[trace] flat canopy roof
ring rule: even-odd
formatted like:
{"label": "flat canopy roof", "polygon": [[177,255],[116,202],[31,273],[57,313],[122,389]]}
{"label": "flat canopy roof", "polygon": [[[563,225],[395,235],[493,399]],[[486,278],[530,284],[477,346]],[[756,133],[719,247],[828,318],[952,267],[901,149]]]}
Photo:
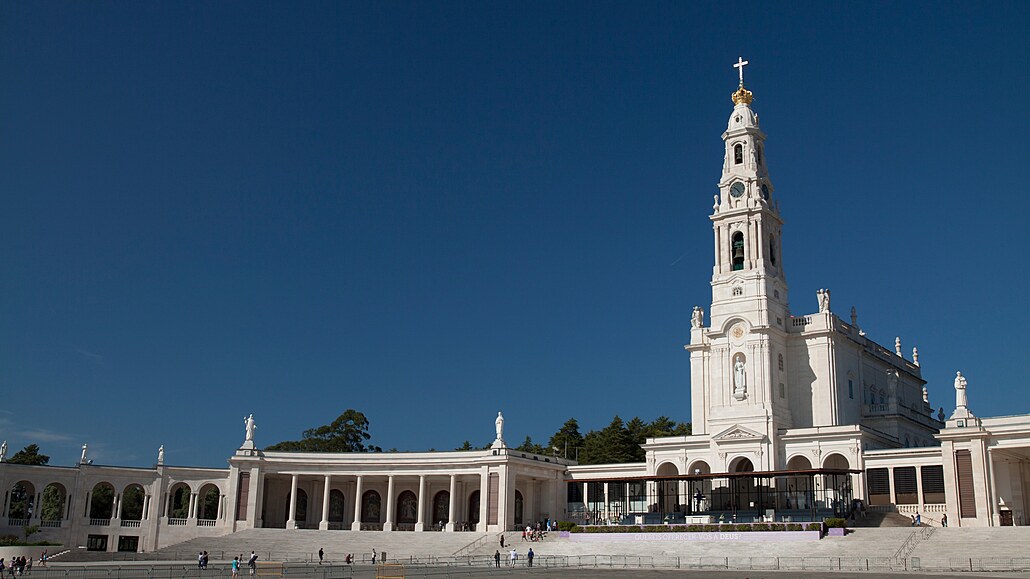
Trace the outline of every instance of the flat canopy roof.
{"label": "flat canopy roof", "polygon": [[854,469],[838,469],[822,468],[820,469],[763,471],[687,474],[598,478],[584,479],[565,479],[565,482],[598,482],[639,481],[662,481],[699,480],[719,478],[766,478],[790,476],[821,475],[861,474],[864,470]]}

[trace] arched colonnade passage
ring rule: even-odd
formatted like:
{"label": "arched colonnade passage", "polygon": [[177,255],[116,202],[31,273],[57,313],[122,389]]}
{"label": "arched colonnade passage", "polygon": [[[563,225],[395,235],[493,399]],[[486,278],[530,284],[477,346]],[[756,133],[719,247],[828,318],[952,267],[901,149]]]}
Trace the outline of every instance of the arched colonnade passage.
{"label": "arched colonnade passage", "polygon": [[679,473],[673,463],[659,465],[654,476],[583,480],[567,480],[567,519],[583,524],[682,524],[732,522],[782,522],[817,521],[827,517],[845,517],[849,515],[853,496],[851,478],[862,471],[850,469],[843,455],[825,462],[820,469],[800,460],[784,471],[756,472],[750,458],[740,458],[729,462],[730,473],[711,473],[708,465],[700,461],[689,466],[690,473]]}
{"label": "arched colonnade passage", "polygon": [[272,528],[373,530],[398,531],[483,531],[501,524],[500,505],[508,501],[507,526],[512,529],[549,518],[558,510],[556,493],[543,477],[517,477],[512,489],[501,488],[499,474],[484,468],[473,473],[388,475],[366,474],[265,474],[261,480],[258,507],[260,527]]}

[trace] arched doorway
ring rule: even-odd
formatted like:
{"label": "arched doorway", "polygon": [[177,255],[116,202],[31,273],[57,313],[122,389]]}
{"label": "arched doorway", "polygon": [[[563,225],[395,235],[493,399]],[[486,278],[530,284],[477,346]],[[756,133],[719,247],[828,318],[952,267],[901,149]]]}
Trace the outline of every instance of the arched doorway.
{"label": "arched doorway", "polygon": [[187,484],[183,483],[176,483],[169,491],[166,516],[170,519],[188,519],[188,514],[191,490]]}
{"label": "arched doorway", "polygon": [[524,524],[524,500],[520,491],[516,490],[515,493],[515,503],[514,508],[515,512],[514,514],[515,524],[520,526]]}
{"label": "arched doorway", "polygon": [[[198,497],[197,518],[201,520],[212,521],[217,519],[219,507],[220,493],[218,487],[212,484],[208,484],[201,487]],[[302,496],[298,492],[298,497]]]}
{"label": "arched doorway", "polygon": [[406,490],[399,495],[396,510],[396,519],[398,524],[413,525],[417,522],[418,506],[418,501],[416,496],[411,490]]}
{"label": "arched doorway", "polygon": [[712,480],[704,475],[711,475],[711,467],[705,460],[696,460],[687,467],[687,473],[690,477],[687,482],[685,493],[691,500],[686,501],[688,506],[687,511],[692,514],[704,513],[711,510]]}
{"label": "arched doorway", "polygon": [[334,523],[342,524],[344,521],[344,515],[345,499],[344,494],[339,490],[333,488],[330,492],[329,511],[329,523],[333,524]]}
{"label": "arched doorway", "polygon": [[145,497],[145,492],[141,485],[137,484],[131,484],[123,489],[122,494],[120,510],[120,518],[124,521],[142,521]]}
{"label": "arched doorway", "polygon": [[64,486],[59,483],[50,483],[45,487],[42,495],[40,517],[45,527],[47,523],[58,523],[66,518],[66,513],[65,508],[67,496],[67,491]]}
{"label": "arched doorway", "polygon": [[[666,514],[677,512],[681,503],[679,498],[680,492],[680,484],[678,480],[658,480],[656,484],[657,504],[657,512]],[[679,472],[677,466],[669,461],[660,465],[656,471],[656,476],[661,477],[671,477],[678,476]]]}
{"label": "arched doorway", "polygon": [[480,490],[475,490],[470,494],[468,502],[468,518],[470,523],[474,525],[478,525],[480,518]]}
{"label": "arched doorway", "polygon": [[36,491],[34,485],[30,482],[24,480],[15,483],[11,488],[8,511],[8,518],[13,519],[22,519],[26,520],[30,519],[36,508],[34,503]]}
{"label": "arched doorway", "polygon": [[[782,497],[782,505],[778,507],[782,510],[809,510],[814,503],[813,488],[813,475],[798,473],[786,478],[784,482],[787,486],[785,493],[781,493]],[[787,471],[807,471],[813,468],[810,460],[805,455],[797,455],[790,458],[787,463]]]}
{"label": "arched doorway", "polygon": [[[836,516],[846,516],[850,511],[852,496],[852,479],[851,474],[844,472],[837,474],[824,474],[822,483],[824,498],[824,503],[822,507],[832,509]],[[844,471],[850,470],[850,463],[844,455],[837,453],[830,453],[823,461],[823,468]]]}
{"label": "arched doorway", "polygon": [[[306,523],[307,519],[308,503],[308,497],[305,490],[297,488],[297,498],[293,517],[293,521],[297,524],[298,528],[302,528],[302,523]],[[291,493],[287,492],[285,500],[287,518],[288,522],[289,505],[291,504]]]}
{"label": "arched doorway", "polygon": [[378,492],[374,490],[369,490],[362,495],[361,504],[361,515],[360,519],[362,523],[381,523],[381,498]]}
{"label": "arched doorway", "polygon": [[[744,477],[734,477],[730,479],[730,494],[726,510],[745,511],[759,509],[756,478],[746,476]],[[755,471],[753,462],[748,457],[736,457],[729,463],[729,471],[733,473],[751,473]]]}
{"label": "arched doorway", "polygon": [[433,519],[432,523],[435,525],[441,525],[449,522],[449,508],[450,492],[445,490],[438,492],[434,495],[432,513],[433,511]]}

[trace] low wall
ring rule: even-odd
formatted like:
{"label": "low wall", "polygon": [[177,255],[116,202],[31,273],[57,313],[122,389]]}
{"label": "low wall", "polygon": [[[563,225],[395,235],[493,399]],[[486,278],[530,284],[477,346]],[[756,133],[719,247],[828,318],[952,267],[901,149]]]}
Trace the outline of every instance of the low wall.
{"label": "low wall", "polygon": [[27,558],[31,556],[33,560],[33,565],[37,566],[40,555],[45,549],[51,555],[65,550],[64,546],[6,546],[0,547],[0,558],[4,559],[5,568],[13,558],[24,556]]}
{"label": "low wall", "polygon": [[761,531],[739,532],[688,532],[628,533],[568,533],[568,537],[571,541],[596,543],[615,542],[656,541],[708,541],[779,542],[818,541],[821,537],[820,531]]}

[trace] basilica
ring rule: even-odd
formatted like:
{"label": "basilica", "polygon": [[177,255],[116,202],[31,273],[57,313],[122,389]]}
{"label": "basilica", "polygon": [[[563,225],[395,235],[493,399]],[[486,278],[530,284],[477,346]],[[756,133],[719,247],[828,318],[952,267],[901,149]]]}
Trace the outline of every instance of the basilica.
{"label": "basilica", "polygon": [[950,413],[930,407],[916,349],[907,357],[899,338],[888,348],[866,337],[853,308],[842,318],[833,310],[830,289],[812,290],[811,311],[790,311],[786,265],[779,242],[785,233],[778,195],[765,154],[766,139],[743,79],[745,60],[737,60],[739,80],[723,137],[723,165],[711,213],[713,262],[710,307],[695,306],[689,330],[691,435],[647,439],[643,463],[593,465],[515,450],[504,442],[502,415],[495,418],[496,440],[488,450],[415,453],[311,453],[263,451],[255,438],[254,416],[247,419],[243,443],[230,453],[227,469],[164,465],[163,451],[152,468],[93,465],[85,449],[76,467],[30,466],[5,462],[6,444],[0,450],[0,486],[3,490],[0,535],[17,534],[27,524],[41,527],[40,538],[100,551],[149,551],[197,537],[224,535],[252,528],[411,532],[500,531],[547,519],[592,524],[682,524],[733,521],[815,521],[868,509],[916,514],[932,525],[997,526],[1030,524],[1030,415],[982,418],[970,411],[965,377],[955,374],[955,407]]}

